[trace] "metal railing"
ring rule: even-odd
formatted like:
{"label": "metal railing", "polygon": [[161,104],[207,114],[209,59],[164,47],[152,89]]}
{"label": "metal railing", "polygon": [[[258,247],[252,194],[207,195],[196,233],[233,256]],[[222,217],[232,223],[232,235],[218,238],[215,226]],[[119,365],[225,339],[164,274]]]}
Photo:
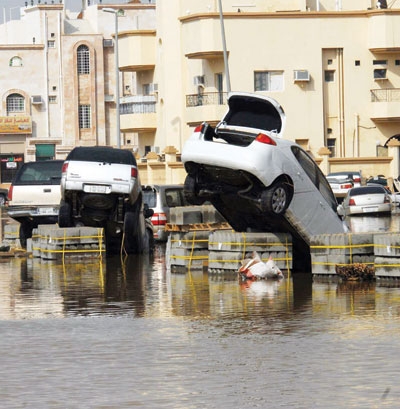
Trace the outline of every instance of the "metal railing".
{"label": "metal railing", "polygon": [[204,105],[224,105],[227,103],[227,99],[228,93],[224,92],[211,92],[213,93],[190,94],[186,96],[186,107],[196,107]]}
{"label": "metal railing", "polygon": [[135,96],[125,97],[121,98],[120,103],[120,115],[131,114],[141,114],[156,113],[156,98],[153,96],[147,96],[137,95]]}
{"label": "metal railing", "polygon": [[400,100],[400,88],[393,88],[391,89],[375,89],[371,90],[371,102],[393,102],[391,101],[399,102]]}

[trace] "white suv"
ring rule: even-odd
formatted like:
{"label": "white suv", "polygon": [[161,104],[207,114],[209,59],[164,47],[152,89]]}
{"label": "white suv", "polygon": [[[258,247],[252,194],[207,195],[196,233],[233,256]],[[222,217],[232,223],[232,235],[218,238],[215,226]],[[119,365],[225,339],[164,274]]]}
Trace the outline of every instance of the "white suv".
{"label": "white suv", "polygon": [[150,217],[152,213],[143,207],[141,186],[135,157],[131,151],[109,147],[95,146],[91,147],[76,147],[69,153],[62,167],[61,186],[61,198],[58,221],[60,227],[68,227],[76,225],[95,226],[104,227],[106,231],[107,251],[113,247],[117,250],[122,238],[124,239],[122,244],[128,253],[136,253],[144,251],[148,245],[150,229],[146,228],[145,218]]}

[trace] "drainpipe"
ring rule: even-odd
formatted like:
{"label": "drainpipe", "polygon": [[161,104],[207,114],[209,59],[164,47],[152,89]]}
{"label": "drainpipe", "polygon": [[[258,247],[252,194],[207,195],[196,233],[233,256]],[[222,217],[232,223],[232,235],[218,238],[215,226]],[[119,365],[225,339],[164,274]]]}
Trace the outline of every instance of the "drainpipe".
{"label": "drainpipe", "polygon": [[344,115],[344,86],[343,63],[343,49],[338,49],[338,53],[339,83],[339,123],[340,145],[340,156],[344,158],[346,154],[345,143],[345,138]]}
{"label": "drainpipe", "polygon": [[359,157],[359,116],[356,112],[355,114],[355,142],[354,157]]}

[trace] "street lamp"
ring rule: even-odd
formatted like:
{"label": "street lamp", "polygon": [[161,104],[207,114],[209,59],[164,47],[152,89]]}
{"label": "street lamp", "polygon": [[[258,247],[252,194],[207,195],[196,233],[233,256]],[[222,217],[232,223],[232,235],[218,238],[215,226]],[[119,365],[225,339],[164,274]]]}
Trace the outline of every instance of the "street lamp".
{"label": "street lamp", "polygon": [[120,117],[119,84],[119,67],[118,44],[118,22],[119,10],[115,10],[111,8],[103,8],[101,11],[111,13],[115,15],[115,50],[114,48],[115,54],[115,83],[116,91],[115,89],[116,109],[116,130],[117,144],[117,148],[121,148],[120,125]]}
{"label": "street lamp", "polygon": [[223,54],[225,70],[227,92],[230,93],[231,89],[229,70],[227,52],[225,35],[224,20],[222,8],[222,4],[221,0],[218,1],[219,5],[219,14],[220,20],[221,36],[223,48]]}

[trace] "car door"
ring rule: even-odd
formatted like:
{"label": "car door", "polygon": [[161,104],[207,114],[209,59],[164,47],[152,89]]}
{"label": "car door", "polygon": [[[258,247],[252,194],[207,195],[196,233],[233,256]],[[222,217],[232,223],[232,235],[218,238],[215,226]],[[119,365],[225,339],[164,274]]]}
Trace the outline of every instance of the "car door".
{"label": "car door", "polygon": [[300,226],[304,236],[309,240],[312,235],[326,233],[336,233],[343,232],[342,222],[336,212],[337,204],[329,184],[322,172],[312,158],[303,150],[297,146],[293,146],[292,151],[296,159],[299,166],[297,185],[295,187],[295,193],[291,204],[289,207],[294,217],[291,223],[296,222]]}

